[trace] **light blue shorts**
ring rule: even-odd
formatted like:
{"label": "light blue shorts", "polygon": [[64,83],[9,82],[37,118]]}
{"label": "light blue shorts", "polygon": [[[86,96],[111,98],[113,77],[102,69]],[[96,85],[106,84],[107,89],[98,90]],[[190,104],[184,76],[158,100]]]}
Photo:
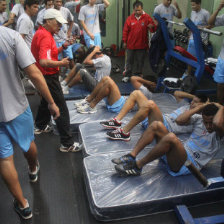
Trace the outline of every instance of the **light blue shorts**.
{"label": "light blue shorts", "polygon": [[[146,119],[142,121],[141,124],[144,130],[146,130],[148,126],[148,118],[149,117],[145,118]],[[167,130],[169,131],[169,127],[167,122],[164,116],[163,117],[163,123]]]}
{"label": "light blue shorts", "polygon": [[72,53],[75,53],[81,46],[81,44],[79,43],[74,43],[72,46]]}
{"label": "light blue shorts", "polygon": [[[165,162],[168,173],[172,176],[178,176],[191,174],[191,173],[187,167],[183,165],[179,171],[177,172],[173,172],[170,168],[168,164],[166,155],[162,156],[161,159]],[[187,160],[189,160],[198,168],[197,164],[196,163],[189,153],[186,150],[187,156]]]}
{"label": "light blue shorts", "polygon": [[190,38],[187,50],[189,53],[195,57],[196,57],[196,53],[194,41],[195,40],[191,39]]}
{"label": "light blue shorts", "polygon": [[94,35],[94,40],[91,39],[90,36],[89,36],[86,34],[84,34],[84,39],[87,47],[88,49],[91,45],[94,46],[99,46],[100,48],[102,47],[101,44],[101,37],[100,33],[98,33]]}
{"label": "light blue shorts", "polygon": [[29,150],[31,142],[34,140],[34,129],[33,118],[32,113],[29,106],[28,106],[25,112],[20,115],[13,120],[8,122],[0,122],[0,158],[6,158],[12,155],[13,155],[13,146],[12,141],[18,144],[18,146],[24,151],[22,152],[26,152]]}
{"label": "light blue shorts", "polygon": [[220,57],[219,56],[215,71],[213,77],[215,82],[223,84],[224,82],[224,60]]}
{"label": "light blue shorts", "polygon": [[119,113],[125,103],[126,99],[125,97],[121,96],[119,100],[116,101],[113,105],[109,105],[107,99],[106,102],[106,106],[109,112],[118,113]]}

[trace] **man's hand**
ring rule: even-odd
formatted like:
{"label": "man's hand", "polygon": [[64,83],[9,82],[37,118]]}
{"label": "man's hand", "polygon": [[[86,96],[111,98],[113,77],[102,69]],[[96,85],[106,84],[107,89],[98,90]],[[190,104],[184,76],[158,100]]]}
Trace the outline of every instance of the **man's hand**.
{"label": "man's hand", "polygon": [[51,103],[53,104],[48,104],[48,108],[50,112],[53,117],[54,121],[55,120],[60,116],[60,112],[59,109],[55,103]]}
{"label": "man's hand", "polygon": [[148,27],[150,29],[154,28],[154,25],[153,24],[149,24]]}
{"label": "man's hand", "polygon": [[64,67],[62,66],[68,66],[70,62],[68,58],[68,57],[64,58],[60,61],[60,66]]}
{"label": "man's hand", "polygon": [[219,109],[223,107],[221,104],[214,102],[213,102]]}
{"label": "man's hand", "polygon": [[123,43],[123,48],[126,49],[127,47],[127,43]]}
{"label": "man's hand", "polygon": [[99,46],[95,46],[94,50],[94,54],[95,53],[101,52],[101,50]]}
{"label": "man's hand", "polygon": [[94,36],[91,32],[89,35],[92,40],[94,40],[95,37]]}

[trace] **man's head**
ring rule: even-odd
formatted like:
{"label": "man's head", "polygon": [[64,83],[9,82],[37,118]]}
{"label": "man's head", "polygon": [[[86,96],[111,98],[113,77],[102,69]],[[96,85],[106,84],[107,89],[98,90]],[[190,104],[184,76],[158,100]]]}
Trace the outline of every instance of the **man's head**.
{"label": "man's head", "polygon": [[169,7],[171,5],[172,1],[173,0],[163,0],[163,5],[166,5],[164,6]]}
{"label": "man's head", "polygon": [[39,5],[39,1],[37,0],[25,0],[24,7],[25,10],[28,15],[31,16],[31,17],[36,15],[38,11],[39,7],[38,9]]}
{"label": "man's head", "polygon": [[196,11],[196,12],[200,11],[201,7],[201,0],[191,0],[191,5],[192,11]]}
{"label": "man's head", "polygon": [[47,9],[44,16],[43,26],[50,32],[53,34],[57,34],[60,30],[63,23],[67,23],[67,21],[65,20],[60,12],[61,11],[59,11],[55,9]]}
{"label": "man's head", "polygon": [[89,0],[89,3],[92,7],[96,2],[96,0]]}
{"label": "man's head", "polygon": [[203,122],[208,132],[211,133],[214,131],[213,123],[213,119],[217,112],[218,112],[218,108],[214,103],[213,105],[212,103],[207,105],[203,108],[202,113]]}
{"label": "man's head", "polygon": [[206,95],[200,94],[196,95],[195,95],[192,100],[190,105],[190,109],[192,109],[196,107],[199,103],[207,103],[205,102],[209,101],[209,99]]}
{"label": "man's head", "polygon": [[139,1],[137,1],[133,3],[133,10],[135,14],[135,16],[140,17],[143,13],[143,3]]}
{"label": "man's head", "polygon": [[48,9],[53,8],[54,5],[53,0],[46,0],[44,2],[45,4],[45,8]]}
{"label": "man's head", "polygon": [[62,6],[62,0],[54,0],[54,8],[58,10],[60,10],[60,9]]}
{"label": "man's head", "polygon": [[6,4],[7,6],[6,0],[0,0],[0,13],[7,11],[6,10]]}
{"label": "man's head", "polygon": [[[95,59],[101,57],[102,57],[103,54],[102,51],[99,51],[95,53],[92,58]],[[96,46],[93,46],[89,48],[86,54],[86,57],[94,51],[95,47]]]}

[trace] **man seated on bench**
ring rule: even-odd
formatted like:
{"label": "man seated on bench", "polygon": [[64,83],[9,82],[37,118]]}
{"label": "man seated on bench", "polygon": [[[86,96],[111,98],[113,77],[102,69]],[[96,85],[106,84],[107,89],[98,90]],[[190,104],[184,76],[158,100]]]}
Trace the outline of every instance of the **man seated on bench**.
{"label": "man seated on bench", "polygon": [[[181,142],[174,133],[170,133],[161,121],[155,121],[150,124],[137,143],[134,148],[130,153],[119,158],[112,159],[112,162],[116,164],[115,167],[116,171],[121,175],[140,175],[143,167],[148,163],[156,159],[161,158],[166,163],[167,167],[168,173],[173,176],[185,175],[190,173],[186,166],[184,164],[186,160],[190,160],[193,165],[200,169],[203,167],[213,158],[224,142],[224,116],[223,118],[224,111],[223,106],[216,104],[208,104],[206,103],[189,110],[182,114],[177,118],[177,122],[181,125],[192,124],[192,133],[189,138],[185,143]],[[154,139],[158,142],[147,155],[141,159],[137,161],[136,160],[137,155],[144,149],[144,147],[151,143]],[[199,115],[200,111],[202,115]]]}
{"label": "man seated on bench", "polygon": [[[190,108],[194,108],[197,104],[204,103],[209,99],[203,95],[197,95],[195,96],[191,94],[180,91],[175,91],[174,95],[178,102],[186,98],[191,100],[191,103],[181,107],[174,111],[170,114],[162,114],[159,108],[154,101],[147,99],[143,93],[139,90],[134,90],[130,95],[119,114],[111,120],[101,122],[101,125],[106,128],[113,129],[117,129],[113,131],[107,132],[108,137],[113,140],[117,140],[130,141],[130,132],[135,126],[141,122],[144,129],[154,121],[160,121],[164,123],[168,128],[170,132],[178,131],[180,133],[182,130],[185,134],[188,131],[184,130],[189,128],[187,126],[184,128],[183,127],[179,128],[179,125],[176,124],[175,119],[181,114]],[[135,105],[136,103],[138,107],[137,112],[127,125],[121,128],[121,121],[124,117]]]}
{"label": "man seated on bench", "polygon": [[[61,83],[62,89],[64,94],[69,94],[69,88],[83,81],[84,84],[91,93],[96,86],[99,81],[105,76],[109,76],[111,71],[111,61],[109,56],[103,54],[98,46],[95,47],[95,46],[88,49],[87,56],[83,62],[83,65],[78,63],[75,65],[68,75]],[[84,66],[85,65],[93,66],[96,70],[94,77],[90,74]]]}
{"label": "man seated on bench", "polygon": [[85,99],[80,101],[75,104],[79,113],[94,113],[97,111],[95,107],[100,101],[106,97],[105,101],[107,109],[111,112],[117,113],[120,112],[120,111],[124,104],[126,99],[122,96],[121,97],[120,91],[118,87],[114,81],[108,76],[104,76],[101,80],[96,86],[90,95],[85,98]]}

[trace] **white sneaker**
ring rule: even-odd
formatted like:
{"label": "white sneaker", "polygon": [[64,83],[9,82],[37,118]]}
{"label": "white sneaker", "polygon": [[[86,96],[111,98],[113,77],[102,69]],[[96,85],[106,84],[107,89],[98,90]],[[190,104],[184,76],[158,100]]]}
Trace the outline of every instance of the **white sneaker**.
{"label": "white sneaker", "polygon": [[62,91],[64,95],[70,94],[69,93],[69,87],[67,86],[62,86]]}
{"label": "white sneaker", "polygon": [[77,108],[77,111],[82,114],[86,114],[95,113],[97,112],[97,109],[95,107],[93,108],[90,107],[89,104],[87,104],[81,108]]}
{"label": "white sneaker", "polygon": [[76,108],[82,107],[87,104],[88,104],[87,99],[86,101],[87,98],[87,97],[73,104],[77,107]]}
{"label": "white sneaker", "polygon": [[126,82],[125,83],[129,81],[130,78],[128,77],[124,77],[123,79],[122,77],[122,82]]}
{"label": "white sneaker", "polygon": [[77,152],[81,150],[82,149],[79,144],[78,142],[74,142],[72,146],[68,147],[66,147],[62,145],[60,146],[59,150],[62,152]]}

